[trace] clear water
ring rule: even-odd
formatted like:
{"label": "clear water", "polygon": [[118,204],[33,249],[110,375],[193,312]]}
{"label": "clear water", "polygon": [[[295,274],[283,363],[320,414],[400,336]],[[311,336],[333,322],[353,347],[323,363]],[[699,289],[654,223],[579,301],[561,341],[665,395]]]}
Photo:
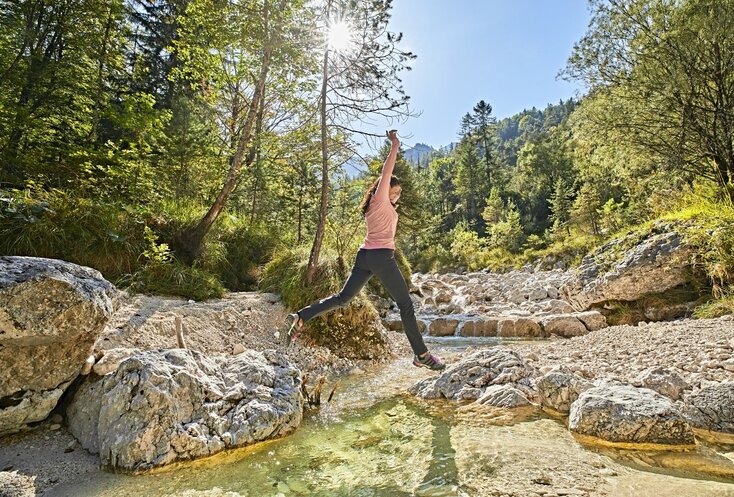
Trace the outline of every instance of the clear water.
{"label": "clear water", "polygon": [[[430,373],[412,367],[405,358],[343,380],[333,402],[307,415],[298,431],[287,437],[195,462],[181,464],[154,474],[131,476],[100,471],[85,476],[85,481],[56,487],[49,495],[88,496],[156,496],[209,497],[270,496],[274,497],[307,496],[373,497],[402,496],[463,496],[490,495],[515,481],[548,476],[546,490],[573,487],[577,479],[607,468],[617,467],[617,473],[600,495],[655,495],[734,496],[734,462],[722,456],[727,448],[707,446],[686,455],[661,453],[649,454],[592,450],[577,443],[561,422],[534,411],[505,417],[459,409],[454,403],[421,401],[404,394],[407,387]],[[458,355],[467,345],[488,344],[487,340],[441,344],[439,352]],[[576,474],[566,468],[581,468]]]}

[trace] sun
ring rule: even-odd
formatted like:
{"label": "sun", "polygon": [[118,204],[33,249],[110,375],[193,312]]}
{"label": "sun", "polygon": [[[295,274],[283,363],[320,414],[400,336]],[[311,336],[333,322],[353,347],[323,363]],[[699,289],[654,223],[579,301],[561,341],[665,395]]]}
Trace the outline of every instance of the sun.
{"label": "sun", "polygon": [[354,36],[352,27],[346,20],[332,22],[329,27],[328,34],[328,48],[338,52],[343,51],[347,51],[353,43],[353,38]]}

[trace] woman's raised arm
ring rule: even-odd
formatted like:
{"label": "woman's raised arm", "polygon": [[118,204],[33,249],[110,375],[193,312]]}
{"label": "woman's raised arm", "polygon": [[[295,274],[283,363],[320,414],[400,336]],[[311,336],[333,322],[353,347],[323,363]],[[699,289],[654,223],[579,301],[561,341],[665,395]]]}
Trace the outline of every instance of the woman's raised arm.
{"label": "woman's raised arm", "polygon": [[392,130],[387,133],[387,135],[391,142],[391,148],[387,158],[384,163],[379,184],[374,196],[378,200],[389,200],[389,196],[390,182],[400,145],[396,130]]}

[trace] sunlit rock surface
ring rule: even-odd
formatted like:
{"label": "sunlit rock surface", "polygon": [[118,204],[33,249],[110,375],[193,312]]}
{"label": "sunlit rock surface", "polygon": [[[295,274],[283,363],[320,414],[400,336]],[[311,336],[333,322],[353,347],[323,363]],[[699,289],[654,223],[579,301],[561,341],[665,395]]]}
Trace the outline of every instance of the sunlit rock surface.
{"label": "sunlit rock surface", "polygon": [[683,445],[694,445],[694,438],[692,428],[675,408],[671,400],[651,390],[625,385],[607,385],[592,388],[581,393],[576,401],[571,404],[569,416],[569,429],[575,433],[592,437],[606,442],[638,444]]}
{"label": "sunlit rock surface", "polygon": [[302,405],[300,372],[292,366],[284,355],[269,351],[262,353],[251,351],[228,357],[218,356],[208,357],[198,352],[182,349],[171,349],[144,352],[124,360],[115,371],[96,380],[90,380],[81,386],[68,409],[69,428],[86,449],[99,455],[104,465],[129,471],[145,470],[177,461],[212,455],[225,449],[244,446],[291,432],[301,423]]}
{"label": "sunlit rock surface", "polygon": [[113,311],[113,299],[118,292],[97,270],[58,260],[29,257],[0,257],[0,435],[22,430],[30,423],[44,420],[56,405],[65,390],[78,375],[94,343]]}
{"label": "sunlit rock surface", "polygon": [[[427,378],[410,387],[410,392],[420,397],[429,399],[444,398],[452,400],[475,400],[484,397],[489,387],[499,385],[509,385],[527,398],[533,398],[534,381],[532,369],[514,352],[502,347],[497,347],[477,351],[451,365],[439,375]],[[499,400],[501,395],[485,397],[485,403],[490,403],[492,398]]]}

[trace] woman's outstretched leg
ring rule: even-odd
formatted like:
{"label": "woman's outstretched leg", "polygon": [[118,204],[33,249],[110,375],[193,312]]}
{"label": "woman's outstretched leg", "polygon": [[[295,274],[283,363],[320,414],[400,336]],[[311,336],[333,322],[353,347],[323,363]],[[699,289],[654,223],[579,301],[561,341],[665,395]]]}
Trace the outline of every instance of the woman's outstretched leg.
{"label": "woman's outstretched leg", "polygon": [[439,370],[445,367],[439,358],[429,354],[418,327],[413,305],[406,282],[398,266],[393,253],[389,252],[379,253],[375,252],[375,256],[379,260],[370,261],[370,266],[385,287],[389,294],[399,307],[404,330],[415,355],[414,364]]}
{"label": "woman's outstretched leg", "polygon": [[340,292],[301,309],[288,317],[286,336],[288,344],[294,331],[298,330],[306,322],[327,312],[333,309],[346,306],[352,300],[368,281],[373,273],[364,265],[364,251],[360,250],[357,254],[351,273]]}

